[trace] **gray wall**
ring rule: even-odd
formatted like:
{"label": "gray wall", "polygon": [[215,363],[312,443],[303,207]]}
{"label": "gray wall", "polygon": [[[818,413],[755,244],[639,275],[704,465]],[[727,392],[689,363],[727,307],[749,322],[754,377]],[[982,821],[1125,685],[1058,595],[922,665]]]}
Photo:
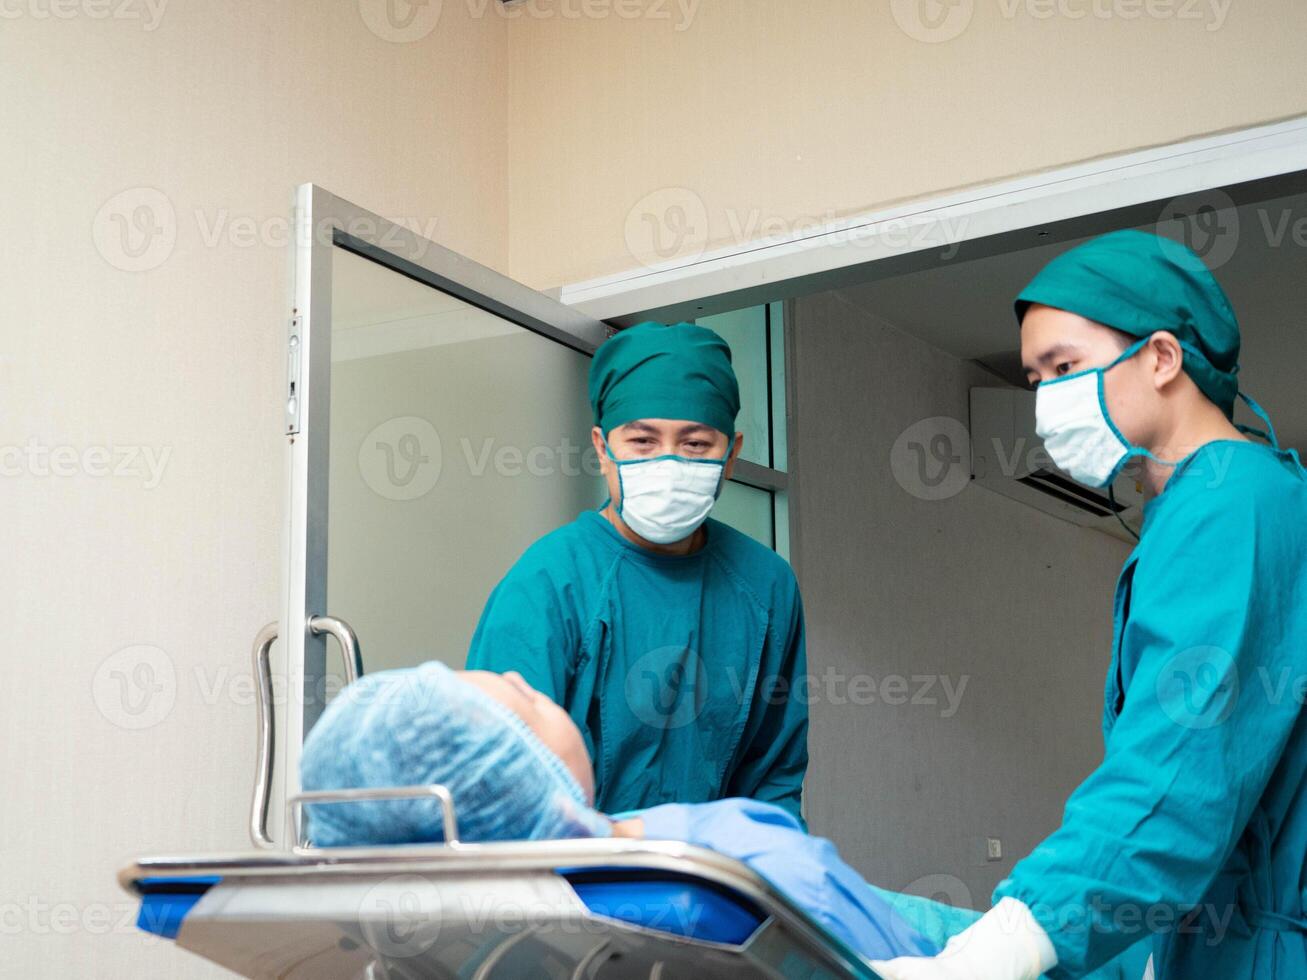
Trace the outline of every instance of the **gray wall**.
{"label": "gray wall", "polygon": [[[987,373],[905,334],[836,292],[798,300],[793,306],[793,395],[800,405],[791,450],[800,479],[795,557],[805,601],[813,690],[807,806],[812,832],[833,838],[851,864],[879,885],[987,908],[991,890],[1018,858],[1058,825],[1065,797],[1101,758],[1100,716],[1104,675],[1110,654],[1111,594],[1127,545],[1098,532],[1082,529],[970,484],[937,501],[907,471],[890,467],[896,439],[920,420],[944,417],[966,424],[969,387],[997,384]],[[1003,860],[986,861],[986,837],[1002,839]],[[965,440],[953,439],[956,467],[970,469]],[[939,423],[924,423],[907,438],[942,430]],[[945,679],[955,692],[955,712],[943,690]],[[930,462],[929,476],[944,470]]]}

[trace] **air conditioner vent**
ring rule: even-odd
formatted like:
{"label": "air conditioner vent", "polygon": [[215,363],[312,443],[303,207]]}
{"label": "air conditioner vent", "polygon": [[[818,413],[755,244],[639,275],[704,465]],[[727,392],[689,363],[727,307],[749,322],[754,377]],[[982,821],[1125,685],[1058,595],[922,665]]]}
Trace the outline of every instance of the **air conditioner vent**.
{"label": "air conditioner vent", "polygon": [[1126,508],[1118,503],[1113,502],[1107,495],[1081,485],[1067,478],[1040,468],[1027,476],[1019,478],[1018,482],[1029,486],[1097,517],[1107,517],[1124,512]]}
{"label": "air conditioner vent", "polygon": [[1142,522],[1143,488],[1132,476],[1119,474],[1111,489],[1091,489],[1078,484],[1052,462],[1035,428],[1035,393],[1030,389],[975,387],[970,390],[970,441],[973,483],[1040,511],[1081,526],[1092,527],[1126,541],[1130,537],[1123,524],[1137,529]]}

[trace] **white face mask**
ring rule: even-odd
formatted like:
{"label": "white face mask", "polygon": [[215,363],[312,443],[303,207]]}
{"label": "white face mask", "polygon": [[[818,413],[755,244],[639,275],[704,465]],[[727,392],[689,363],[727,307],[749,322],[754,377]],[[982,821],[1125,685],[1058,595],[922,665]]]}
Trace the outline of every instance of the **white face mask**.
{"label": "white face mask", "polygon": [[1036,390],[1036,430],[1054,463],[1080,483],[1099,489],[1111,483],[1130,456],[1150,454],[1144,449],[1132,446],[1123,436],[1108,412],[1104,392],[1104,376],[1108,370],[1137,353],[1148,342],[1146,338],[1132,345],[1106,367],[1091,369],[1040,383]]}
{"label": "white face mask", "polygon": [[[1145,337],[1129,347],[1106,367],[1090,369],[1040,383],[1036,390],[1036,430],[1054,463],[1079,482],[1095,488],[1106,487],[1115,480],[1124,464],[1132,457],[1145,457],[1164,466],[1176,467],[1179,462],[1160,459],[1146,448],[1132,445],[1113,421],[1107,408],[1104,389],[1105,373],[1140,351],[1151,338]],[[1239,390],[1237,395],[1266,426],[1265,432],[1236,423],[1239,431],[1265,439],[1275,449],[1280,449],[1269,415],[1251,398]],[[1185,355],[1200,361],[1205,360],[1201,352],[1181,341]]]}
{"label": "white face mask", "polygon": [[706,519],[721,490],[726,460],[731,456],[733,436],[722,459],[705,459],[668,455],[645,459],[617,460],[608,448],[608,455],[617,467],[620,491],[617,511],[627,526],[642,538],[657,544],[668,544],[688,538]]}

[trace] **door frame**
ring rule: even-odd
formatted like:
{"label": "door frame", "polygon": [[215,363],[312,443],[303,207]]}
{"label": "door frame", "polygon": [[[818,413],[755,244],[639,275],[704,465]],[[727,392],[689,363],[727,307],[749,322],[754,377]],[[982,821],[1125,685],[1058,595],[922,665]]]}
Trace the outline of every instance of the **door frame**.
{"label": "door frame", "polygon": [[296,188],[293,208],[294,250],[293,296],[288,323],[283,433],[288,439],[285,476],[288,504],[283,523],[279,661],[287,678],[284,723],[277,726],[271,810],[274,842],[287,847],[295,835],[283,801],[300,792],[299,768],[303,739],[320,714],[326,699],[326,635],[308,627],[314,617],[332,614],[327,607],[327,537],[331,346],[332,265],[336,247],[344,248],[583,353],[590,355],[612,330],[601,321],[511,279],[309,182]]}
{"label": "door frame", "polygon": [[828,224],[810,234],[740,243],[694,256],[566,285],[552,292],[566,305],[619,326],[648,319],[674,321],[765,303],[927,269],[938,265],[1089,236],[1130,223],[1145,224],[1158,221],[1157,203],[1242,185],[1250,202],[1307,187],[1307,116],[1116,155],[876,209]]}

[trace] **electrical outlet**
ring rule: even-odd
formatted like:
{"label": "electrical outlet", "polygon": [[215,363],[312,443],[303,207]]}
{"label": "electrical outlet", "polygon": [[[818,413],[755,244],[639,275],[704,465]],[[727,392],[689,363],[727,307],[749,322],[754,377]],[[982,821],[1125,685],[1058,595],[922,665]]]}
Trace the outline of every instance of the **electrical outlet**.
{"label": "electrical outlet", "polygon": [[986,842],[987,860],[991,862],[1002,860],[1002,844],[1001,839],[995,838],[987,838]]}

